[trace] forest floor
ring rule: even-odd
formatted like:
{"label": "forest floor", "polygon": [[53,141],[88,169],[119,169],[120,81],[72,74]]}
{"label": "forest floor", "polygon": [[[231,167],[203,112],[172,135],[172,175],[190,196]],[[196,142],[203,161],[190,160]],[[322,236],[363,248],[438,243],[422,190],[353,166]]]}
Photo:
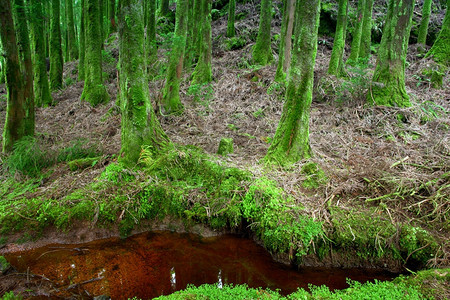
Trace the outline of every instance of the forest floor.
{"label": "forest floor", "polygon": [[[195,145],[216,158],[220,163],[250,171],[256,178],[265,177],[276,181],[278,186],[304,208],[308,216],[336,227],[331,209],[373,217],[381,216],[396,226],[407,224],[426,231],[436,242],[435,253],[427,263],[432,267],[448,267],[450,263],[450,233],[449,228],[450,198],[450,88],[448,71],[443,80],[444,86],[436,90],[424,72],[433,65],[432,61],[418,58],[416,46],[409,47],[406,74],[406,87],[413,106],[406,108],[372,106],[366,99],[375,64],[375,55],[366,63],[348,69],[348,77],[343,80],[326,75],[333,40],[321,36],[316,60],[314,97],[311,108],[310,137],[313,157],[285,169],[265,166],[262,160],[276,129],[283,107],[284,86],[273,82],[277,63],[262,68],[251,64],[252,41],[247,39],[242,48],[228,51],[230,40],[223,38],[226,31],[226,16],[213,22],[213,89],[189,88],[189,75],[185,76],[180,92],[185,109],[183,116],[159,117],[163,129],[174,143],[182,145]],[[36,136],[40,148],[56,152],[76,145],[95,150],[99,157],[94,165],[72,172],[64,161],[47,168],[46,174],[36,187],[20,196],[31,198],[46,197],[58,200],[78,190],[88,187],[116,159],[120,149],[120,112],[116,104],[117,90],[117,41],[112,37],[104,52],[104,71],[111,102],[93,108],[90,104],[80,101],[83,83],[77,81],[77,62],[65,63],[64,80],[66,87],[53,95],[54,106],[36,109]],[[24,231],[6,237],[2,251],[18,250],[48,242],[63,241],[70,242],[107,236],[119,234],[117,229],[97,229],[89,234],[90,229],[82,223],[73,227],[68,234],[54,230],[41,231],[38,241],[28,241],[24,244],[12,243],[23,236]],[[247,18],[237,22],[237,33],[245,39],[253,35],[258,22],[258,16],[253,7],[238,6],[238,11],[249,11]],[[326,180],[313,188],[303,185],[310,175],[302,172],[302,167],[309,162],[315,162],[325,174]],[[160,99],[165,78],[159,74],[150,84],[151,100]],[[221,138],[233,138],[234,152],[224,157],[216,155]],[[0,100],[0,125],[5,123],[6,101]],[[11,176],[4,163],[0,177],[3,183]],[[163,68],[166,59],[165,50],[162,46],[158,67]],[[27,175],[15,173],[15,181],[26,181]],[[274,19],[273,35],[279,33],[279,23]],[[0,86],[0,96],[5,98],[5,87]],[[277,50],[274,46],[275,63]]]}

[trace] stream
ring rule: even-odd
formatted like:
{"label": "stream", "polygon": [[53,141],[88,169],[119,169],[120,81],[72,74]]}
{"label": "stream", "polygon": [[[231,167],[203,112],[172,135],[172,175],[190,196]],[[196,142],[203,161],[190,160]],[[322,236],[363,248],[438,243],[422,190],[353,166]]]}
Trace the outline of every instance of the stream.
{"label": "stream", "polygon": [[189,284],[198,286],[205,283],[216,284],[220,287],[226,284],[246,284],[250,287],[260,287],[280,290],[282,294],[292,293],[298,288],[308,288],[308,284],[319,285],[326,285],[331,289],[342,289],[347,287],[346,278],[364,282],[375,279],[382,280],[392,280],[396,274],[370,269],[306,268],[298,270],[274,261],[266,250],[251,240],[232,235],[226,235],[210,238],[203,238],[197,235],[166,232],[152,232],[135,235],[125,239],[114,238],[94,241],[89,243],[73,245],[54,244],[24,252],[9,253],[4,256],[19,272],[28,272],[45,276],[60,288],[67,287],[78,283],[77,288],[81,288],[90,295],[108,295],[115,299],[125,299],[135,297],[145,299],[168,294],[184,288]]}

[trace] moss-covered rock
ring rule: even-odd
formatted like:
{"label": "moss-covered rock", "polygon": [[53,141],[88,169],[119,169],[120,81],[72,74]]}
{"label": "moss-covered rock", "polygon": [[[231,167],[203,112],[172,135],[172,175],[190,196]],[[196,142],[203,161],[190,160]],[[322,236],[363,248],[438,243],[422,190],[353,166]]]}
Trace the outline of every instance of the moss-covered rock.
{"label": "moss-covered rock", "polygon": [[234,152],[233,145],[233,139],[231,138],[222,138],[220,141],[217,153],[220,155],[226,155]]}

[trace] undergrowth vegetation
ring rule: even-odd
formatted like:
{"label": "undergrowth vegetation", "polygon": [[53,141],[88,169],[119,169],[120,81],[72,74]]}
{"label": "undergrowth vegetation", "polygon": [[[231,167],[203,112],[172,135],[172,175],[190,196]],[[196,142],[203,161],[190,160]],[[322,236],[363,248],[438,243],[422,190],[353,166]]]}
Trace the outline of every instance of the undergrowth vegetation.
{"label": "undergrowth vegetation", "polygon": [[216,284],[208,284],[197,287],[193,286],[188,286],[185,290],[179,291],[167,296],[161,296],[156,299],[218,299],[280,299],[334,299],[338,300],[373,299],[402,299],[406,300],[417,299],[445,299],[445,293],[441,294],[450,278],[450,269],[423,271],[412,276],[406,277],[401,276],[391,282],[387,281],[383,282],[377,281],[362,284],[356,281],[348,280],[349,288],[342,290],[331,291],[327,286],[316,286],[310,285],[308,291],[304,289],[299,289],[295,292],[286,296],[281,295],[278,291],[274,291],[267,289],[255,288],[251,288],[246,285],[229,285],[219,286]]}

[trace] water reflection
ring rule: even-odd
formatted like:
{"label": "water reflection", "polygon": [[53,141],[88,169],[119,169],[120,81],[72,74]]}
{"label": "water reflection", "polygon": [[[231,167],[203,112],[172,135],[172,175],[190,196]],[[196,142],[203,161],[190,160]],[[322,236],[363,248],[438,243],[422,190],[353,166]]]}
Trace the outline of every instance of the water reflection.
{"label": "water reflection", "polygon": [[[19,271],[26,272],[28,267],[32,273],[42,274],[56,283],[61,289],[75,283],[90,282],[81,286],[91,295],[100,295],[107,294],[114,299],[125,299],[135,297],[146,299],[185,288],[189,284],[200,285],[206,283],[215,284],[220,288],[229,283],[238,284],[246,283],[251,287],[268,287],[272,289],[279,289],[285,294],[293,292],[299,287],[307,288],[308,284],[320,285],[325,284],[334,289],[347,288],[346,277],[361,281],[365,281],[375,278],[382,280],[390,279],[394,275],[368,270],[311,269],[307,268],[298,272],[287,266],[274,262],[268,252],[252,241],[231,235],[207,239],[192,235],[163,232],[136,235],[125,240],[115,239],[102,240],[82,245],[57,245],[57,251],[54,245],[23,253],[11,254],[6,257]],[[82,247],[88,251],[73,251]]]}

